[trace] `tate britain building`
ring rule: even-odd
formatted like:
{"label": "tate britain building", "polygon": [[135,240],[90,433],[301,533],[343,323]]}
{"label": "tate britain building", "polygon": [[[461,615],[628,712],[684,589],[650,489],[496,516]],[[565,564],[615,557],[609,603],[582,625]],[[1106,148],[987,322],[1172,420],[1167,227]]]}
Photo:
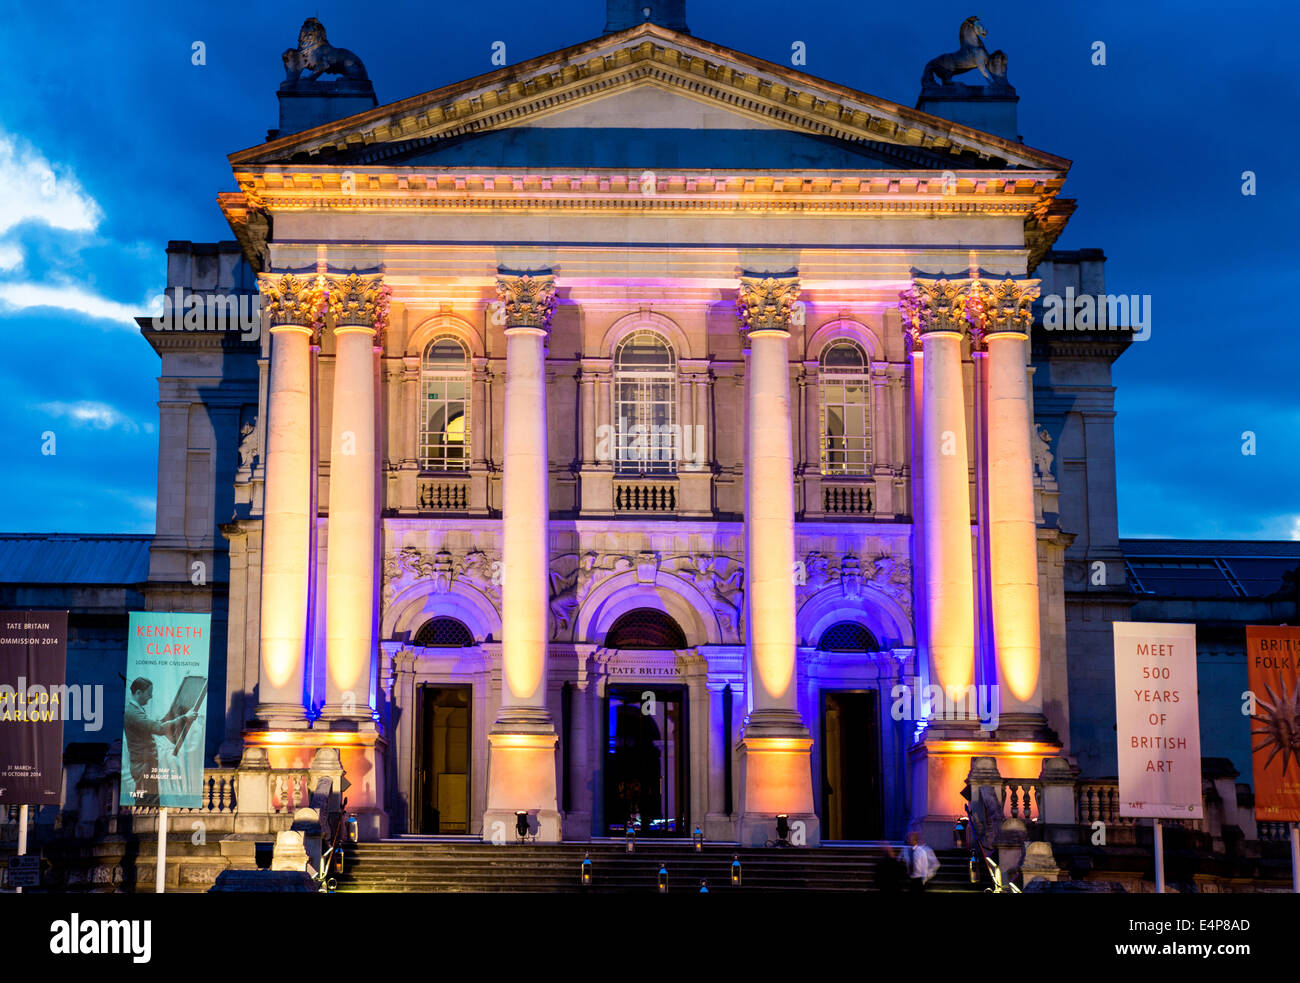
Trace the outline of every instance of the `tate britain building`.
{"label": "tate britain building", "polygon": [[[229,155],[235,188],[219,197],[235,242],[168,245],[168,292],[225,302],[227,322],[193,330],[141,317],[142,333],[161,355],[158,516],[144,596],[149,609],[213,611],[213,680],[225,713],[207,721],[217,765],[306,770],[323,749],[337,749],[364,839],[410,833],[514,836],[519,812],[539,842],[657,833],[763,845],[787,822],[805,842],[900,839],[912,828],[949,839],[973,756],[992,758],[1002,778],[1031,783],[1074,782],[1069,660],[1110,659],[1110,620],[1129,611],[1115,513],[1110,366],[1129,341],[1124,332],[1043,333],[1042,296],[1105,293],[1100,250],[1052,252],[1075,206],[1061,194],[1071,162],[1020,140],[1004,56],[993,54],[988,85],[926,84],[914,109],[692,37],[679,4],[610,4],[608,30],[597,39],[391,104],[378,105],[356,55],[335,64],[338,81],[291,77],[280,89],[281,127],[263,144]],[[251,331],[231,313],[258,299]]]}

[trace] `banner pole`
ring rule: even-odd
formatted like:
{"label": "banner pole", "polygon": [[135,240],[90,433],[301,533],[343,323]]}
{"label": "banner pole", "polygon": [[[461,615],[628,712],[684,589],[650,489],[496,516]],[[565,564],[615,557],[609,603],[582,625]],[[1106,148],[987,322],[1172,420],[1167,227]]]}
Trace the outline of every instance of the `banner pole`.
{"label": "banner pole", "polygon": [[[17,856],[24,856],[27,851],[27,830],[29,815],[29,805],[24,803],[19,805],[17,852]],[[16,893],[22,894],[22,886],[17,886]]]}
{"label": "banner pole", "polygon": [[165,893],[166,858],[166,842],[168,819],[168,807],[160,807],[158,817],[158,838],[156,884],[156,893]]}
{"label": "banner pole", "polygon": [[1290,827],[1290,835],[1292,870],[1292,886],[1293,893],[1300,894],[1300,822],[1293,822]]}
{"label": "banner pole", "polygon": [[1160,818],[1154,818],[1154,827],[1155,874],[1156,882],[1156,893],[1163,894],[1165,890],[1164,850],[1163,835],[1163,830]]}

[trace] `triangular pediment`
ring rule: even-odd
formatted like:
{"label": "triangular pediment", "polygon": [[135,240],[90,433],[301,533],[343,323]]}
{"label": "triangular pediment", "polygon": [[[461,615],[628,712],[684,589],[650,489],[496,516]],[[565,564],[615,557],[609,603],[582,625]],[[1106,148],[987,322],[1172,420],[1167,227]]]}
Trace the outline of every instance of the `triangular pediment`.
{"label": "triangular pediment", "polygon": [[290,164],[470,167],[662,167],[862,169],[1022,168],[1065,171],[1070,163],[1064,159],[652,24],[643,25],[232,154],[235,167]]}

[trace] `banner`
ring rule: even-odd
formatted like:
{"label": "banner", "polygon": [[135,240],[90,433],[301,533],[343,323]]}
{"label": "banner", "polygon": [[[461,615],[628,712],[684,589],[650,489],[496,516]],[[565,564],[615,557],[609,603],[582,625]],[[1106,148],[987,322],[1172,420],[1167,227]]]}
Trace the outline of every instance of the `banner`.
{"label": "banner", "polygon": [[1251,720],[1251,738],[1256,820],[1273,822],[1300,822],[1300,627],[1246,626],[1248,687],[1254,704]]}
{"label": "banner", "polygon": [[193,808],[201,806],[205,734],[205,708],[209,660],[210,614],[150,612],[130,612],[122,756],[121,805]]}
{"label": "banner", "polygon": [[1120,815],[1188,819],[1203,819],[1195,628],[1193,624],[1114,622],[1113,627],[1115,669]]}
{"label": "banner", "polygon": [[63,741],[63,722],[69,712],[81,712],[80,692],[71,695],[65,684],[68,611],[0,611],[0,804],[59,805],[61,797]]}

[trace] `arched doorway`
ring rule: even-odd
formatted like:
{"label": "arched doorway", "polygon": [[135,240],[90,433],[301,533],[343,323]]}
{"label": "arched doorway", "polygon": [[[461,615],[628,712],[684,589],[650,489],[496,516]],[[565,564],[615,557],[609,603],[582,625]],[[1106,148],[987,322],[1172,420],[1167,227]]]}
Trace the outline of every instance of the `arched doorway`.
{"label": "arched doorway", "polygon": [[[687,709],[687,688],[647,678],[648,668],[618,658],[615,671],[624,671],[642,681],[612,682],[607,687],[603,752],[605,834],[623,836],[630,823],[640,835],[683,836],[689,833],[689,795]],[[688,647],[682,630],[672,618],[657,609],[640,608],[622,614],[606,634],[605,647],[622,653],[674,651]]]}
{"label": "arched doorway", "polygon": [[[884,836],[879,691],[875,689],[823,689],[821,693],[821,753],[823,838],[827,840],[875,840]],[[858,622],[844,621],[832,625],[823,632],[818,642],[819,651],[847,659],[862,659],[879,650],[878,642],[869,630]]]}
{"label": "arched doorway", "polygon": [[[470,832],[469,797],[472,691],[470,686],[420,684],[417,688],[417,733],[419,737],[417,768],[418,796],[415,827],[422,833],[445,834],[466,834]],[[413,646],[436,649],[463,648],[475,645],[473,634],[464,623],[452,617],[435,617],[422,625],[410,640]]]}

